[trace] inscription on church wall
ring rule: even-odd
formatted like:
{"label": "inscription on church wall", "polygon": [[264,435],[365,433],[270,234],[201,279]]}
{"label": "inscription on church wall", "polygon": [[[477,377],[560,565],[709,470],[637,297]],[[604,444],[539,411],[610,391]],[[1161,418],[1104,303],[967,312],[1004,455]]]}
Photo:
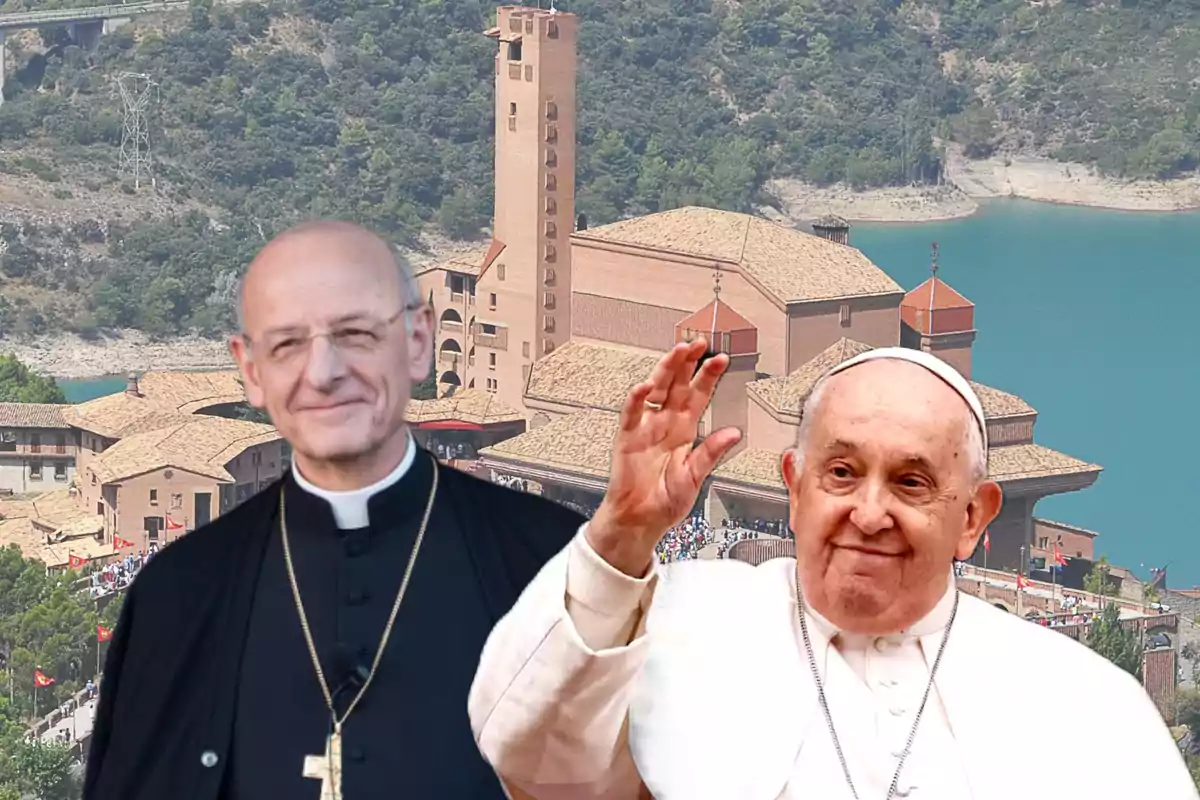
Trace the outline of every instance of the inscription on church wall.
{"label": "inscription on church wall", "polygon": [[662,351],[669,350],[674,344],[674,325],[689,313],[678,309],[664,308],[608,297],[575,293],[573,297],[573,335]]}
{"label": "inscription on church wall", "polygon": [[988,438],[990,446],[1032,443],[1034,424],[1033,418],[1008,422],[988,422]]}

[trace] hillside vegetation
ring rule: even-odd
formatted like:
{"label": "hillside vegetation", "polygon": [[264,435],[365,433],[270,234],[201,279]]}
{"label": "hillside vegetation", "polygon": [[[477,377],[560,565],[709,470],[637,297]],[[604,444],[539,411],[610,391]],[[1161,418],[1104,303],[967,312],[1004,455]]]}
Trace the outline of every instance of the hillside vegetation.
{"label": "hillside vegetation", "polygon": [[[94,54],[65,43],[62,30],[9,38],[9,83],[0,116],[0,332],[133,327],[164,335],[191,329],[212,333],[228,329],[235,277],[266,237],[304,216],[327,215],[359,220],[414,248],[431,225],[454,238],[471,238],[487,225],[491,212],[493,43],[479,34],[490,24],[493,4],[472,0],[282,0],[224,6],[198,0],[189,11],[147,18],[104,37]],[[1017,151],[1090,163],[1117,177],[1168,177],[1194,168],[1200,155],[1199,96],[1193,86],[1200,49],[1200,0],[992,0],[563,0],[559,5],[582,17],[578,207],[595,223],[692,202],[743,211],[765,202],[763,183],[774,176],[866,187],[938,181],[946,142],[957,142],[972,158]],[[122,116],[111,78],[120,71],[148,72],[159,83],[151,121],[158,186],[135,189],[117,173]],[[8,2],[5,10],[53,5]]]}

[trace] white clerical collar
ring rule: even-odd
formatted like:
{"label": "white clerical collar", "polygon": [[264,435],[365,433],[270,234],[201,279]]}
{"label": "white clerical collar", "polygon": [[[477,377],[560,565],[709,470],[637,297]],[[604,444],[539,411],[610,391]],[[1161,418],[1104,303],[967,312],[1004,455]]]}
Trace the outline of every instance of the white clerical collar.
{"label": "white clerical collar", "polygon": [[381,480],[369,486],[349,491],[330,491],[316,486],[304,478],[296,463],[294,452],[292,458],[292,474],[298,486],[305,491],[328,502],[331,507],[338,528],[343,530],[367,527],[369,523],[369,514],[368,505],[370,498],[395,484],[407,473],[414,461],[417,448],[411,432],[406,430],[407,441],[405,455],[395,469]]}
{"label": "white clerical collar", "polygon": [[[891,635],[900,638],[920,638],[944,630],[949,622],[954,604],[954,599],[957,589],[955,575],[951,569],[946,591],[931,611],[907,629]],[[824,637],[831,641],[842,634],[841,630],[813,609],[812,604],[805,600],[805,612]]]}

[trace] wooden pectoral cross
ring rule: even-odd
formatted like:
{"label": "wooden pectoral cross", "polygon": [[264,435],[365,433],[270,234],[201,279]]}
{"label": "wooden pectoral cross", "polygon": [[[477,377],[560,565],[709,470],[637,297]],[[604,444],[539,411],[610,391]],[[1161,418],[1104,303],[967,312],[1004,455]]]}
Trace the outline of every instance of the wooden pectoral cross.
{"label": "wooden pectoral cross", "polygon": [[342,744],[340,727],[330,735],[324,756],[309,755],[305,757],[303,769],[303,777],[313,779],[318,779],[322,781],[320,800],[341,800],[342,760]]}

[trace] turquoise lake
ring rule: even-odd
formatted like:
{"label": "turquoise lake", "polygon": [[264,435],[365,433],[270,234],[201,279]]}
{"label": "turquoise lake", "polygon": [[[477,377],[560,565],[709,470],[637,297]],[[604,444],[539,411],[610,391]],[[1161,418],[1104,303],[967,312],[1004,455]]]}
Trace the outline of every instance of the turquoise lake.
{"label": "turquoise lake", "polygon": [[[940,276],[977,305],[973,379],[1019,395],[1040,412],[1035,434],[1037,442],[1106,468],[1094,486],[1087,491],[1048,498],[1037,505],[1037,515],[1098,531],[1100,553],[1148,578],[1149,568],[1169,565],[1168,583],[1177,588],[1200,584],[1200,538],[1185,498],[1200,491],[1194,460],[1200,453],[1200,428],[1194,420],[1200,388],[1200,214],[1159,214],[1116,212],[1015,201],[993,201],[969,219],[914,225],[856,225],[850,240],[904,287],[913,288],[929,276],[930,242],[940,243]],[[62,381],[64,391],[73,403],[123,389],[123,376],[88,381]]]}

